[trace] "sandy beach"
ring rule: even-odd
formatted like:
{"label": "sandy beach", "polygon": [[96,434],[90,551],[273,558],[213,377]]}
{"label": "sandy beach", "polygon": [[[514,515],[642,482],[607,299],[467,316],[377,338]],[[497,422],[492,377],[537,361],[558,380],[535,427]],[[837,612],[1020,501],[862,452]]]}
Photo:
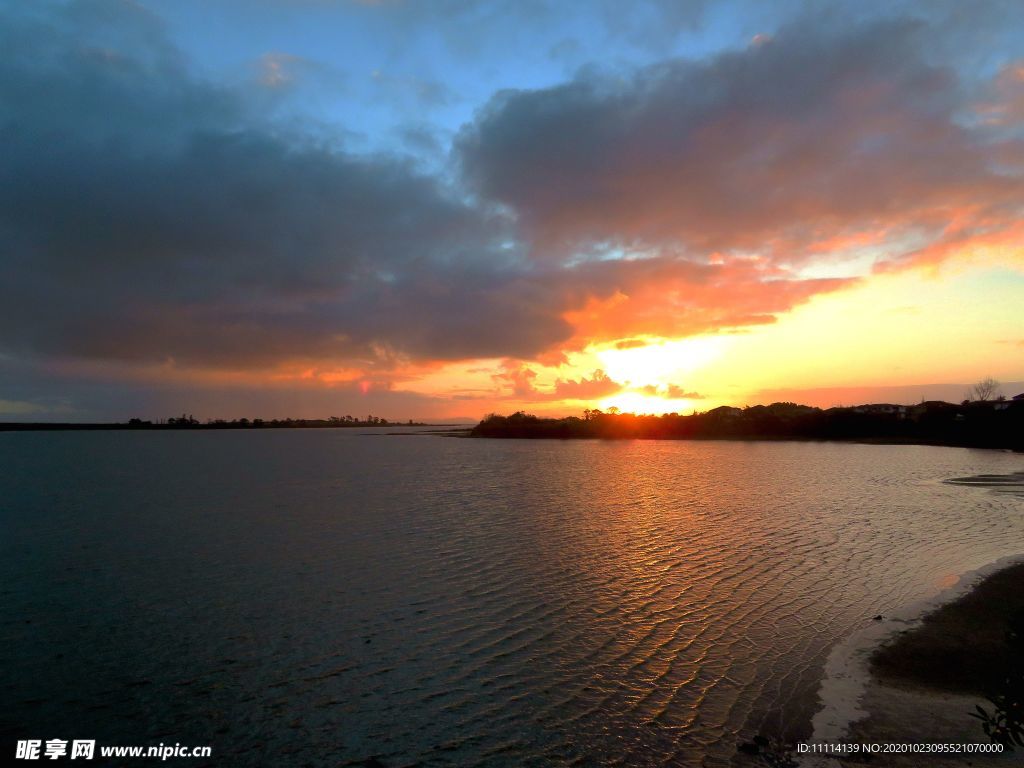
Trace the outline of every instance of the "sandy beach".
{"label": "sandy beach", "polygon": [[[963,666],[950,659],[975,652],[980,659],[986,659],[986,640],[978,636],[981,628],[1001,634],[1005,616],[1024,607],[1024,555],[1001,559],[964,575],[954,586],[931,599],[910,605],[892,616],[881,617],[836,647],[829,657],[819,695],[823,706],[814,718],[811,743],[884,744],[991,744],[978,719],[967,716],[979,705],[991,710],[993,705],[973,689],[983,685],[964,676],[983,674],[976,670],[961,671]],[[806,754],[800,757],[800,765],[819,767],[862,762],[874,765],[909,766],[976,766],[1024,764],[1024,751],[1018,748],[1017,752],[957,754],[889,753],[832,758]]]}

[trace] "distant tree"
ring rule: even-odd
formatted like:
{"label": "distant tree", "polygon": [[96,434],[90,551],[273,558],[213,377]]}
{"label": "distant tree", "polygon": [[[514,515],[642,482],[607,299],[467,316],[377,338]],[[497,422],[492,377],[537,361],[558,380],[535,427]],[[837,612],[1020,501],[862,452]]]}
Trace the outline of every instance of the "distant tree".
{"label": "distant tree", "polygon": [[976,401],[982,402],[986,402],[994,399],[998,392],[1001,385],[998,381],[991,377],[988,377],[974,384],[970,391],[971,398]]}

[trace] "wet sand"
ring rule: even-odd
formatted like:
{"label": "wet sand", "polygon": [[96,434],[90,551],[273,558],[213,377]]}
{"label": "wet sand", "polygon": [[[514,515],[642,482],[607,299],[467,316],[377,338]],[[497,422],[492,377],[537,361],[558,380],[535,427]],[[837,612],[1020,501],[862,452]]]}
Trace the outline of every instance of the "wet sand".
{"label": "wet sand", "polygon": [[[957,585],[929,601],[909,606],[897,615],[881,618],[837,647],[830,656],[820,695],[824,708],[814,717],[812,742],[876,744],[991,743],[978,719],[969,716],[978,704],[992,711],[982,692],[1006,666],[1009,651],[1004,638],[1008,619],[1024,610],[1024,556],[1003,559],[963,576]],[[867,760],[853,756],[840,759],[804,756],[800,764],[807,766],[834,766],[845,763],[896,766],[983,766],[1024,765],[1024,750],[999,754],[873,754]]]}

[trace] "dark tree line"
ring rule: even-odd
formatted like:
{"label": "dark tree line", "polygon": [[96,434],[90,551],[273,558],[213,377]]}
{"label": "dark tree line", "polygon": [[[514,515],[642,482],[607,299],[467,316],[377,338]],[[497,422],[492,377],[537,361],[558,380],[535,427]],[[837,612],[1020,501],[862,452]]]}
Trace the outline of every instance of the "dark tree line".
{"label": "dark tree line", "polygon": [[931,401],[912,406],[880,404],[824,409],[790,403],[776,403],[743,408],[721,407],[702,413],[683,415],[673,413],[657,416],[585,411],[583,417],[542,418],[520,411],[508,416],[490,414],[472,430],[472,436],[503,438],[704,439],[784,439],[898,442],[1005,448],[1024,450],[1024,400],[1007,401],[976,401],[959,404]]}

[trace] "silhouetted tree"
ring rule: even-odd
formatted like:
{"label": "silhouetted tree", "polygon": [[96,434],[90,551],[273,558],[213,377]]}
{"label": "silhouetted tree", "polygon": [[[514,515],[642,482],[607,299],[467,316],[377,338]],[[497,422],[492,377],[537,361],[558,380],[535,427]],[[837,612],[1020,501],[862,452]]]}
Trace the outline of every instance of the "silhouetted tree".
{"label": "silhouetted tree", "polygon": [[986,402],[994,399],[1000,387],[1000,382],[991,377],[987,377],[974,385],[971,389],[970,394],[975,401]]}

